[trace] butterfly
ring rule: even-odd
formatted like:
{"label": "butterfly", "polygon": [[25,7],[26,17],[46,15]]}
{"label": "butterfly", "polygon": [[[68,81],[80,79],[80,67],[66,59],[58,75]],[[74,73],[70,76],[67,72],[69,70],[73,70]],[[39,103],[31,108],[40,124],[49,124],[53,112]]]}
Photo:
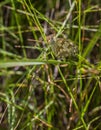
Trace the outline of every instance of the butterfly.
{"label": "butterfly", "polygon": [[78,49],[77,45],[72,42],[71,40],[64,38],[58,38],[55,40],[54,38],[50,40],[51,46],[51,48],[55,56],[56,57],[60,59],[68,58],[72,57],[76,57],[77,53],[78,53]]}

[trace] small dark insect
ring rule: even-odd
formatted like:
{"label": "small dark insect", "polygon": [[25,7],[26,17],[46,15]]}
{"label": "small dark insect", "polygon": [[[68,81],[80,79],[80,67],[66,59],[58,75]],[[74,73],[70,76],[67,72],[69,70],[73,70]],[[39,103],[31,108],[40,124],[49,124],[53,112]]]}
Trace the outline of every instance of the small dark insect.
{"label": "small dark insect", "polygon": [[76,44],[75,44],[70,40],[63,38],[57,38],[56,40],[52,39],[53,40],[50,40],[52,50],[55,56],[60,59],[68,58],[72,57],[76,57],[76,56],[78,52],[78,48]]}

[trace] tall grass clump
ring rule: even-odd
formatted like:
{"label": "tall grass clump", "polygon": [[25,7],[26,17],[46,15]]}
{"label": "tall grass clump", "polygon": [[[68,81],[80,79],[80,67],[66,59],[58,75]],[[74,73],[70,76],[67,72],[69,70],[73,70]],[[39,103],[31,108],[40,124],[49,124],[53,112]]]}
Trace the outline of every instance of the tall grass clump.
{"label": "tall grass clump", "polygon": [[[95,1],[91,0],[86,1],[78,0],[69,1],[65,0],[60,1],[58,0],[51,1],[46,0],[42,1],[24,0],[5,0],[0,2],[0,130],[46,130],[101,130],[101,83],[100,78],[101,72],[101,48],[100,44],[101,40],[101,23],[100,25],[101,17],[101,7],[100,0]],[[72,55],[75,50],[68,48],[72,46],[76,46],[77,52],[75,56],[65,57],[65,55]],[[59,51],[61,52],[62,58],[57,56]],[[66,49],[68,43],[70,46]],[[59,42],[62,44],[59,47]],[[73,41],[70,43],[66,41]],[[58,41],[60,40],[65,42]]]}

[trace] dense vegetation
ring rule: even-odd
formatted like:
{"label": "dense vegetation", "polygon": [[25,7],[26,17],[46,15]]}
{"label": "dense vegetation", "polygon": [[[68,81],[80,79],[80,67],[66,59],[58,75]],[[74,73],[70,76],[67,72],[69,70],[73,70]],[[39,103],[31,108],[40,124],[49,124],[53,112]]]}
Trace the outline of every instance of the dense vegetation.
{"label": "dense vegetation", "polygon": [[[100,79],[101,73],[101,23],[101,4],[100,0],[57,0],[39,0],[35,1],[31,0],[5,0],[0,2],[0,130],[69,130],[101,130],[101,83]],[[60,53],[65,58],[61,58],[57,56],[58,50],[53,48],[57,46],[60,39],[62,39],[61,46],[59,49],[60,52],[62,47],[66,52],[68,49],[68,54],[71,55],[76,50],[67,47],[65,50],[66,43],[69,44],[68,42],[63,42],[64,41],[70,39],[77,48],[77,54],[73,57],[65,57],[66,53]],[[53,49],[50,49],[52,45]],[[56,50],[56,53],[52,51]]]}

